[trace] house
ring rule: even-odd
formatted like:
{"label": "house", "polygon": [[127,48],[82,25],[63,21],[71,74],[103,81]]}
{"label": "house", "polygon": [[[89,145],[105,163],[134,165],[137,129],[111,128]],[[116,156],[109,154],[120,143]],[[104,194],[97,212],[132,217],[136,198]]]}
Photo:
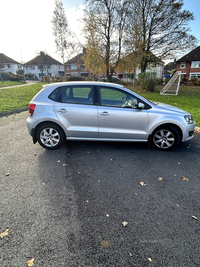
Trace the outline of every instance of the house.
{"label": "house", "polygon": [[33,59],[29,61],[24,64],[24,69],[25,75],[32,74],[34,78],[41,79],[42,79],[42,76],[64,76],[64,68],[63,64],[51,57],[43,52],[39,52],[41,53]]}
{"label": "house", "polygon": [[21,69],[22,69],[22,67],[21,63],[18,62],[9,57],[2,53],[0,53],[0,71],[5,72],[16,74],[17,71]]}
{"label": "house", "polygon": [[176,70],[182,72],[182,78],[200,78],[200,45],[193,50],[178,60],[177,60],[176,64],[177,62]]}
{"label": "house", "polygon": [[83,56],[85,52],[85,49],[83,49],[83,53],[80,53],[65,63],[65,66],[66,76],[77,76],[85,78],[92,79],[92,73],[89,71],[85,69],[84,63]]}
{"label": "house", "polygon": [[170,62],[164,66],[163,77],[166,78],[170,78],[171,76],[171,72],[172,70],[176,70],[176,61],[172,62]]}
{"label": "house", "polygon": [[[133,76],[133,71],[134,73],[133,66],[134,64],[131,63],[130,58],[130,56],[133,60],[131,61],[134,61],[134,52],[129,55],[125,57],[121,64],[117,67],[116,77],[117,77],[123,80],[124,81],[128,81],[126,82],[132,81],[131,77]],[[161,78],[163,77],[164,63],[164,62],[157,57],[151,52],[149,52],[149,61],[147,65],[146,72],[155,73],[157,78]],[[140,68],[136,68],[135,73],[136,77],[138,77],[138,76],[141,72]]]}

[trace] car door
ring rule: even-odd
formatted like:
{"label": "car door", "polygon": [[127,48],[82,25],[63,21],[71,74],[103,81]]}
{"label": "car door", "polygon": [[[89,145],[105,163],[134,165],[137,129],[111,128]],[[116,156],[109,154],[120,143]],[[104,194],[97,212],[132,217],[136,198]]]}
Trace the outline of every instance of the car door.
{"label": "car door", "polygon": [[58,118],[67,129],[67,137],[72,138],[98,138],[98,118],[97,107],[93,103],[94,95],[94,91],[93,86],[89,86],[85,85],[84,86],[80,85],[81,86],[64,86],[61,91],[59,98],[59,102],[55,102],[54,106],[54,110]]}
{"label": "car door", "polygon": [[138,104],[139,100],[134,96],[120,89],[102,86],[99,86],[98,89],[99,92],[101,105],[98,107],[99,125],[99,138],[112,139],[130,139],[139,141],[139,140],[143,141],[147,140],[148,118],[148,114],[147,110],[138,108]]}

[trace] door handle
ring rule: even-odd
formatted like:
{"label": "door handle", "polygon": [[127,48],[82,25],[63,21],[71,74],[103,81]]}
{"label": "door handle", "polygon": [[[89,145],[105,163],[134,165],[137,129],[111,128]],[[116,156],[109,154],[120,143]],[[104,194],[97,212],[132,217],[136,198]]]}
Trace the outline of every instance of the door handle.
{"label": "door handle", "polygon": [[61,113],[66,113],[67,111],[67,110],[63,108],[57,111]]}
{"label": "door handle", "polygon": [[105,111],[102,113],[100,113],[100,115],[105,116],[109,116],[109,113]]}

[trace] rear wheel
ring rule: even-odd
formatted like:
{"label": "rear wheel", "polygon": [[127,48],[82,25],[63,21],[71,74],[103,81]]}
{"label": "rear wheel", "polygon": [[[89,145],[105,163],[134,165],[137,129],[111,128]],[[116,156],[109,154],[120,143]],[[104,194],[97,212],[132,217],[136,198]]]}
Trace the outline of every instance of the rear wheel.
{"label": "rear wheel", "polygon": [[37,140],[41,146],[47,149],[55,149],[59,147],[64,142],[65,136],[63,131],[58,125],[51,123],[44,123],[46,124],[42,124],[38,129],[36,134]]}
{"label": "rear wheel", "polygon": [[152,135],[152,143],[155,148],[162,150],[170,150],[180,143],[180,136],[178,132],[174,127],[170,126],[164,126],[155,130]]}

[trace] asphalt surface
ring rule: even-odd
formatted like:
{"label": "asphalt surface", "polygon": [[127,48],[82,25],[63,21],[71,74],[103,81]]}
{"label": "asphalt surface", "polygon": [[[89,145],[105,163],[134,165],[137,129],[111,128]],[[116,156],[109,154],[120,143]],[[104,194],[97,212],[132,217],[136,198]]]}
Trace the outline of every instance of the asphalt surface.
{"label": "asphalt surface", "polygon": [[152,149],[143,144],[122,143],[80,142],[67,142],[59,150],[47,151],[37,144],[33,145],[26,128],[26,122],[27,112],[18,114],[0,118],[0,160],[1,164],[0,173],[0,235],[4,230],[9,229],[8,234],[0,239],[0,267],[19,267],[28,266],[27,261],[34,258],[34,267],[57,267],[61,266],[70,267],[129,267],[164,266],[173,267],[177,266],[184,267],[200,266],[200,207],[200,135],[196,134],[193,140],[182,144],[173,151],[165,152]]}

